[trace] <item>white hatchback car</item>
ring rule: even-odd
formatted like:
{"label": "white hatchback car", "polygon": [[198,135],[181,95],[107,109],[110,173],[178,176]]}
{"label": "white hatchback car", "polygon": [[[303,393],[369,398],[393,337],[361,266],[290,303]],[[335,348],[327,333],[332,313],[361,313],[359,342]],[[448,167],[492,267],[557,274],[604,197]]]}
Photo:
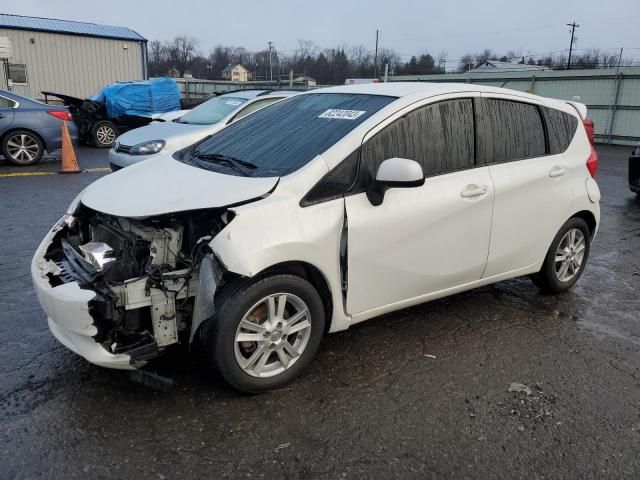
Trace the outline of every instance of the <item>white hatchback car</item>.
{"label": "white hatchback car", "polygon": [[157,121],[124,133],[117,138],[109,152],[110,168],[115,171],[141,161],[153,158],[161,152],[175,153],[175,151],[195,143],[220,130],[229,124],[259,109],[297,93],[289,91],[244,90],[214,97],[188,111],[172,112],[158,116],[164,121]]}
{"label": "white hatchback car", "polygon": [[244,118],[190,148],[105,176],[85,189],[40,244],[32,263],[33,282],[53,334],[65,345],[99,366],[136,370],[176,343],[200,342],[223,377],[237,389],[254,392],[281,386],[301,373],[316,354],[323,335],[388,312],[517,276],[528,275],[545,291],[562,292],[573,286],[583,271],[599,221],[599,189],[594,179],[597,157],[582,126],[586,107],[503,89],[466,84],[390,83],[335,87],[294,96]]}

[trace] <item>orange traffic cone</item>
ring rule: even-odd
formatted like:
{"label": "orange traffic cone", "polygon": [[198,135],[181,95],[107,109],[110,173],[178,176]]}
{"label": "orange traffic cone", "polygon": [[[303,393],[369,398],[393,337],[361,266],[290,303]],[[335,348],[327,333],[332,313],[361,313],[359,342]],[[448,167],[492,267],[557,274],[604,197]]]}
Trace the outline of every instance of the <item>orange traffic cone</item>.
{"label": "orange traffic cone", "polygon": [[69,133],[66,121],[62,121],[62,170],[58,171],[63,174],[76,173],[80,173],[81,171],[78,164]]}

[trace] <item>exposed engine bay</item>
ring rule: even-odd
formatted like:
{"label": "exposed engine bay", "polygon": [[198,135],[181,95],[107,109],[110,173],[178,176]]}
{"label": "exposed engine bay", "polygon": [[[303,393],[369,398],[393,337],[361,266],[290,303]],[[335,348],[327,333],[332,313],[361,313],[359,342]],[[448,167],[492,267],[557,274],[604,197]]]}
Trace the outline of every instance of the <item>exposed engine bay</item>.
{"label": "exposed engine bay", "polygon": [[213,209],[170,214],[139,220],[108,215],[80,206],[74,215],[67,218],[66,225],[57,233],[47,251],[44,259],[56,265],[48,275],[52,287],[75,281],[81,287],[97,294],[89,303],[89,312],[98,331],[93,338],[109,352],[115,354],[125,353],[130,356],[132,365],[138,366],[161,353],[168,346],[179,343],[191,343],[199,325],[213,314],[213,299],[216,288],[222,278],[222,269],[208,246],[210,241],[233,217],[233,213],[223,209]]}

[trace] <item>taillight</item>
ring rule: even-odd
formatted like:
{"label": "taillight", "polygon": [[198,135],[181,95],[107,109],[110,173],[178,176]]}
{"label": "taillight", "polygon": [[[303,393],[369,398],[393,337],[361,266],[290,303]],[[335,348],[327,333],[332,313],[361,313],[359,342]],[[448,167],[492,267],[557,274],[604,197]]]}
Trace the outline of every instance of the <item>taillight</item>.
{"label": "taillight", "polygon": [[47,111],[48,114],[53,116],[61,120],[66,121],[71,121],[72,117],[70,113],[66,111]]}
{"label": "taillight", "polygon": [[594,139],[595,131],[594,122],[588,119],[584,119],[583,124],[585,128],[587,136],[591,144],[594,144]]}
{"label": "taillight", "polygon": [[591,149],[591,153],[587,161],[586,165],[589,172],[591,176],[595,179],[597,169],[598,165],[598,156],[596,151],[592,144],[590,147]]}

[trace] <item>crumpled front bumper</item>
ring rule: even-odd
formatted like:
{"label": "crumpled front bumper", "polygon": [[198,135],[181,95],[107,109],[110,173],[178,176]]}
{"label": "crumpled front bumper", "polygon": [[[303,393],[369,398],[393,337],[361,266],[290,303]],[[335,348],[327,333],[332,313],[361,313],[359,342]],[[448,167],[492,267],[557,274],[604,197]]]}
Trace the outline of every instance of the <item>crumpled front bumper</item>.
{"label": "crumpled front bumper", "polygon": [[130,364],[130,356],[125,354],[113,354],[109,352],[100,344],[95,341],[93,337],[97,333],[97,329],[89,312],[89,302],[96,296],[95,292],[85,289],[81,289],[77,282],[64,283],[55,287],[51,285],[48,273],[56,273],[57,266],[51,261],[47,261],[44,257],[54,237],[65,225],[66,218],[64,216],[44,238],[37,250],[32,260],[31,269],[32,278],[37,298],[48,318],[48,324],[52,333],[61,343],[93,364],[109,368],[130,370],[136,368]]}

